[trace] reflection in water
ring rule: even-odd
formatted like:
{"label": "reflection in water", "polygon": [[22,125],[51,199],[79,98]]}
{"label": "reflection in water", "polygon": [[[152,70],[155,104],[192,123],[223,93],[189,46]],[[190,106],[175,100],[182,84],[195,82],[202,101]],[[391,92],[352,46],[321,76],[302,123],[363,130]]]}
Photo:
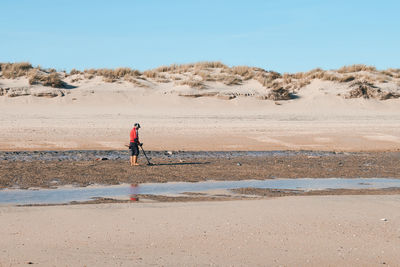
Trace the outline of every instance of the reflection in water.
{"label": "reflection in water", "polygon": [[296,179],[279,179],[257,180],[225,181],[208,181],[192,183],[188,182],[151,183],[109,186],[92,186],[81,188],[62,187],[57,189],[24,190],[16,189],[8,189],[0,190],[0,204],[44,204],[67,203],[74,201],[86,201],[95,198],[113,198],[137,201],[140,194],[163,195],[178,195],[187,192],[206,192],[212,190],[222,190],[244,188],[250,187],[257,188],[284,189],[309,190],[338,189],[379,189],[393,187],[400,187],[400,179],[376,178],[356,178],[352,179],[344,178],[300,178]]}
{"label": "reflection in water", "polygon": [[139,192],[138,189],[138,184],[131,184],[130,187],[130,200],[133,201],[137,201],[139,200],[138,196],[137,196]]}

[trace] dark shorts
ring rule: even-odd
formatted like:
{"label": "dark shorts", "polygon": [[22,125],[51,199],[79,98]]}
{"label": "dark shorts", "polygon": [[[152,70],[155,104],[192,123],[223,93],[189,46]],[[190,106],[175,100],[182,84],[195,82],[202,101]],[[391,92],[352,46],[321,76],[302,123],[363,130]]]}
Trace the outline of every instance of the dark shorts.
{"label": "dark shorts", "polygon": [[138,145],[137,143],[133,143],[131,142],[129,146],[130,151],[130,155],[133,156],[138,156],[139,154],[139,150]]}

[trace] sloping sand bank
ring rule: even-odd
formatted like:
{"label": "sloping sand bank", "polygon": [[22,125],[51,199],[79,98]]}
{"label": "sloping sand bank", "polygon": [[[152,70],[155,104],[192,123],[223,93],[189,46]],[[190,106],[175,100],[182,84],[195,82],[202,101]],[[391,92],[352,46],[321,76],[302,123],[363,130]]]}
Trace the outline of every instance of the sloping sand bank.
{"label": "sloping sand bank", "polygon": [[76,91],[62,98],[43,99],[31,96],[25,96],[16,98],[0,97],[0,150],[57,150],[80,149],[127,149],[124,145],[129,142],[129,132],[135,122],[140,122],[142,126],[140,133],[141,140],[149,150],[206,150],[210,151],[255,150],[297,150],[374,151],[396,151],[400,149],[400,98],[382,101],[371,99],[344,99],[334,95],[326,95],[316,87],[300,91],[298,99],[289,100],[276,105],[273,101],[242,97],[231,100],[224,100],[204,97],[194,99],[171,95],[161,95],[157,93],[146,95],[129,92],[129,88],[124,91],[95,91],[93,95],[86,96],[84,91]]}
{"label": "sloping sand bank", "polygon": [[394,267],[398,262],[400,235],[398,227],[400,223],[400,199],[398,195],[390,196],[326,196],[274,198],[269,200],[187,203],[144,203],[41,207],[0,207],[0,266],[24,265],[30,262],[44,266],[111,266],[153,265],[176,266],[210,265],[225,266],[375,266],[383,264]]}

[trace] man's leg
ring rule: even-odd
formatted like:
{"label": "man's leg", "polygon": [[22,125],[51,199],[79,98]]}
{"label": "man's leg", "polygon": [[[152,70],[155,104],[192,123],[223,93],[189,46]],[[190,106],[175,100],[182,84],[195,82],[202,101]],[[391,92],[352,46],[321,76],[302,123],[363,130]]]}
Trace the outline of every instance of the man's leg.
{"label": "man's leg", "polygon": [[134,165],[134,161],[133,156],[130,156],[130,166],[133,166]]}
{"label": "man's leg", "polygon": [[139,164],[137,162],[137,156],[133,156],[133,162],[134,160],[133,165],[138,166]]}

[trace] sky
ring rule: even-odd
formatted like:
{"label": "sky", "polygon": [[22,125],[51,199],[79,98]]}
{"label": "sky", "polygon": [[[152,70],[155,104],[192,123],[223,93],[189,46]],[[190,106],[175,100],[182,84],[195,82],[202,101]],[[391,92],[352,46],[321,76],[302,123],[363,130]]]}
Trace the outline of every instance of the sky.
{"label": "sky", "polygon": [[295,1],[291,0],[249,0],[245,1],[227,0],[199,1],[179,0],[115,0],[111,1],[71,0],[0,0],[0,62],[13,62],[28,61],[35,65],[59,70],[128,67],[141,70],[151,69],[163,65],[188,63],[200,61],[220,61],[230,66],[237,65],[248,65],[281,72],[294,72],[310,70],[314,68],[333,69],[352,64],[362,64],[373,65],[379,69],[400,68],[400,1],[396,0],[373,1],[343,0],[328,1],[316,0]]}

